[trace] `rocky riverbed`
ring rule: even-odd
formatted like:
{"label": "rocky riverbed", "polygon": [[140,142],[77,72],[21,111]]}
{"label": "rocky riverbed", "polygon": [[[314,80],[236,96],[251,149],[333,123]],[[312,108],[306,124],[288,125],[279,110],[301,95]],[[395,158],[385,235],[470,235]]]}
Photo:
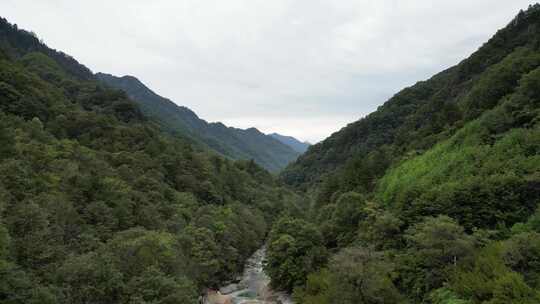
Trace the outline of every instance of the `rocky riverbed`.
{"label": "rocky riverbed", "polygon": [[263,263],[267,252],[264,247],[254,253],[252,257],[247,261],[244,269],[244,273],[237,283],[231,284],[220,288],[219,293],[213,295],[209,294],[205,302],[207,304],[220,304],[224,303],[243,304],[293,304],[291,298],[286,294],[279,292],[272,291],[269,286],[270,280],[263,270]]}

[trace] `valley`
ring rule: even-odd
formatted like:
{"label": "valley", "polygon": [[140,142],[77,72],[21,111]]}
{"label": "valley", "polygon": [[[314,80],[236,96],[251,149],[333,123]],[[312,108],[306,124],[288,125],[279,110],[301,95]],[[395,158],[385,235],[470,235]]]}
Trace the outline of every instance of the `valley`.
{"label": "valley", "polygon": [[[12,20],[0,18],[0,303],[11,304],[395,304],[540,304],[540,4],[532,4],[520,11],[471,55],[429,78],[399,91],[371,113],[351,123],[315,145],[279,133],[266,134],[255,128],[240,129],[206,121],[180,103],[160,96],[135,77],[95,73],[72,56],[49,46],[31,30],[22,29]],[[306,115],[320,99],[296,95],[296,89],[282,96],[298,102],[308,100]],[[254,95],[263,87],[251,84],[246,85]],[[239,83],[225,72],[226,83]]]}

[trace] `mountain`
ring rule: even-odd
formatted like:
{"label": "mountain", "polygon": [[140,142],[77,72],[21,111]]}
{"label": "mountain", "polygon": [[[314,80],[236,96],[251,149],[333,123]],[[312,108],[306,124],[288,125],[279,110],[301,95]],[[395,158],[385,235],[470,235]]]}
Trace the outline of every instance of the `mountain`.
{"label": "mountain", "polygon": [[[320,182],[325,175],[343,168],[354,159],[397,157],[404,157],[425,152],[443,139],[447,139],[466,123],[478,118],[481,114],[497,105],[501,98],[515,90],[522,75],[536,67],[521,59],[534,56],[537,39],[535,25],[537,12],[531,10],[519,14],[507,27],[502,29],[476,52],[459,64],[439,73],[428,80],[422,81],[397,93],[374,112],[336,132],[328,138],[312,147],[295,162],[289,165],[282,175],[288,183],[303,187]],[[498,72],[500,77],[492,76]],[[487,90],[487,85],[493,89]]]}
{"label": "mountain", "polygon": [[143,113],[150,117],[168,131],[174,134],[180,134],[191,138],[225,156],[235,159],[253,159],[256,163],[273,172],[277,172],[296,159],[300,153],[282,142],[262,133],[253,127],[245,130],[225,126],[221,123],[209,123],[199,117],[192,111],[185,107],[179,106],[170,100],[160,96],[155,93],[136,78],[131,76],[118,77],[103,73],[99,73],[95,76],[104,83],[114,88],[124,90],[140,107]]}
{"label": "mountain", "polygon": [[[108,88],[96,80],[92,72],[68,55],[49,48],[32,33],[21,29],[0,17],[0,302],[13,304],[34,303],[177,303],[196,304],[203,291],[232,279],[241,272],[245,260],[262,244],[269,227],[278,214],[298,212],[299,196],[286,188],[267,171],[251,161],[233,161],[210,151],[198,149],[185,139],[165,133],[144,115],[142,109],[121,90]],[[244,130],[245,137],[261,137],[255,130]]]}
{"label": "mountain", "polygon": [[304,191],[314,198],[311,207],[302,214],[282,217],[274,224],[267,241],[267,271],[274,287],[293,292],[298,303],[343,304],[366,303],[422,303],[449,304],[540,303],[540,115],[540,4],[536,4],[523,11],[468,58],[427,80],[400,91],[367,117],[352,123],[312,147],[280,175],[285,182]]}
{"label": "mountain", "polygon": [[290,136],[281,135],[277,133],[273,133],[268,135],[276,139],[292,148],[299,153],[305,153],[308,149],[311,144],[307,142],[302,142],[295,138]]}

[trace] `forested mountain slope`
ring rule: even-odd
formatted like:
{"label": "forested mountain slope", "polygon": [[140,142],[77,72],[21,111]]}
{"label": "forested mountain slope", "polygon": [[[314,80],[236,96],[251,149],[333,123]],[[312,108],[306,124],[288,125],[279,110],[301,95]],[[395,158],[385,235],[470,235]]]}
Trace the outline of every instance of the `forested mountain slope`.
{"label": "forested mountain slope", "polygon": [[118,77],[98,72],[97,78],[104,83],[112,87],[124,90],[140,107],[142,112],[154,120],[166,130],[172,133],[187,136],[218,152],[223,155],[235,159],[252,159],[260,165],[271,171],[276,172],[282,169],[288,164],[296,159],[300,153],[282,142],[253,128],[245,130],[229,127],[221,123],[209,123],[199,117],[188,108],[179,106],[171,101],[156,94],[136,78],[131,76]]}
{"label": "forested mountain slope", "polygon": [[[374,112],[340,130],[322,142],[314,146],[286,169],[282,175],[288,183],[304,187],[321,181],[321,177],[335,170],[340,170],[349,165],[364,168],[365,174],[372,174],[367,171],[383,172],[393,160],[424,152],[438,142],[448,138],[466,123],[476,118],[485,111],[494,107],[501,98],[515,90],[522,75],[536,68],[537,64],[536,53],[540,41],[539,28],[540,13],[533,9],[521,13],[507,26],[499,31],[475,53],[457,65],[399,92]],[[386,168],[369,168],[371,166],[381,166]],[[368,188],[373,185],[363,185]]]}
{"label": "forested mountain slope", "polygon": [[302,216],[284,216],[275,223],[269,236],[267,271],[275,287],[293,292],[298,304],[412,303],[467,304],[540,303],[540,4],[522,12],[475,53],[458,65],[397,94],[374,113],[336,133],[322,143],[313,147],[282,175],[288,182],[305,189],[314,196],[313,207]]}
{"label": "forested mountain slope", "polygon": [[280,185],[269,173],[250,161],[230,161],[211,152],[196,150],[187,142],[163,133],[145,118],[137,105],[122,91],[109,89],[94,80],[93,74],[71,57],[48,48],[31,33],[19,29],[0,18],[0,303],[197,303],[198,294],[203,288],[215,286],[241,271],[244,260],[260,245],[274,216],[288,208],[294,208],[298,197]]}

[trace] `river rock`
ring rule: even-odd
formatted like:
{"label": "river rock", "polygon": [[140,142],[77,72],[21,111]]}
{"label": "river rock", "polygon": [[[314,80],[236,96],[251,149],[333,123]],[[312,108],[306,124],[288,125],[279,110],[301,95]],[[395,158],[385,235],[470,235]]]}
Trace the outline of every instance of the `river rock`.
{"label": "river rock", "polygon": [[221,294],[229,294],[234,292],[238,290],[239,288],[238,284],[231,284],[220,288],[219,290]]}

